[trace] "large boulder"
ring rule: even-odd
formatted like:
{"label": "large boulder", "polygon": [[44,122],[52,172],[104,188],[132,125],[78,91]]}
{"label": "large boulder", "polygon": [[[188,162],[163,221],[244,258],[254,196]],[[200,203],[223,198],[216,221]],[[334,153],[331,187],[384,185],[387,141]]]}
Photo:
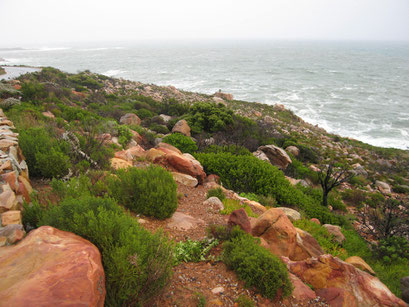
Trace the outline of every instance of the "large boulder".
{"label": "large boulder", "polygon": [[316,295],[314,291],[309,287],[302,282],[298,277],[293,274],[289,273],[289,277],[294,287],[293,291],[291,295],[297,302],[309,301],[316,298]]}
{"label": "large boulder", "polygon": [[175,153],[167,153],[166,155],[156,158],[154,162],[161,164],[170,169],[174,171],[189,175],[198,179],[199,183],[203,183],[204,179],[206,178],[206,174],[203,169],[203,168],[198,161],[189,157]]}
{"label": "large boulder", "polygon": [[29,233],[27,237],[17,245],[0,248],[0,305],[5,306],[100,306],[104,306],[105,292],[105,276],[101,261],[101,256],[97,248],[88,241],[74,234],[56,229],[48,226],[43,226]]}
{"label": "large boulder", "polygon": [[284,150],[289,153],[296,157],[300,154],[300,150],[295,146],[289,146]]}
{"label": "large boulder", "polygon": [[120,169],[124,169],[130,167],[134,166],[133,165],[131,162],[118,158],[112,158],[111,161],[111,167],[117,170]]}
{"label": "large boulder", "polygon": [[[317,295],[322,295],[333,299],[341,295],[334,295],[335,292],[343,294],[335,306],[357,306],[361,307],[384,306],[407,306],[402,300],[397,297],[377,278],[331,255],[327,254],[316,258],[312,258],[302,261],[292,261],[287,258],[282,257],[290,272],[300,278],[303,282],[311,285],[316,291]],[[330,288],[338,288],[342,290],[333,290],[329,291]]]}
{"label": "large boulder", "polygon": [[176,172],[172,172],[172,175],[175,181],[186,186],[192,187],[196,187],[198,184],[198,180],[195,178],[189,175]]}
{"label": "large boulder", "polygon": [[261,146],[257,149],[265,153],[266,155],[269,159],[272,164],[278,167],[283,170],[287,168],[288,165],[292,163],[291,159],[285,151],[285,150],[281,148],[274,145],[264,145],[266,146]]}
{"label": "large boulder", "polygon": [[179,149],[172,145],[164,142],[160,142],[157,146],[156,144],[156,149],[163,151],[165,153],[169,153],[171,151],[179,154],[183,154],[182,153]]}
{"label": "large boulder", "polygon": [[268,244],[268,248],[274,255],[291,257],[296,247],[297,237],[297,231],[291,222],[282,210],[275,208],[271,208],[258,217],[252,230],[252,235],[263,238]]}
{"label": "large boulder", "polygon": [[286,215],[290,220],[290,221],[294,222],[294,221],[302,219],[301,218],[301,214],[297,211],[291,208],[285,207],[278,207],[278,209],[281,209]]}
{"label": "large boulder", "polygon": [[120,118],[120,122],[121,124],[130,125],[140,125],[141,121],[141,120],[136,114],[132,113],[128,113],[124,115]]}
{"label": "large boulder", "polygon": [[266,154],[262,151],[260,150],[256,150],[258,151],[253,152],[253,155],[257,158],[263,161],[269,162],[270,164],[270,161]]}
{"label": "large boulder", "polygon": [[190,137],[191,135],[190,130],[191,132],[191,129],[188,124],[186,120],[179,120],[174,126],[172,130],[172,132],[177,132]]}

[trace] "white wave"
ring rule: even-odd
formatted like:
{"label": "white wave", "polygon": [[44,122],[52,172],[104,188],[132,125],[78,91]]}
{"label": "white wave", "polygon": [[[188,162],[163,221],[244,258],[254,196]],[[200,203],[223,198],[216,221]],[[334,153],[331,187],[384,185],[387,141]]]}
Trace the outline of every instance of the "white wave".
{"label": "white wave", "polygon": [[107,50],[110,48],[106,47],[100,47],[96,48],[90,48],[78,49],[78,51],[96,51]]}
{"label": "white wave", "polygon": [[105,72],[102,73],[102,75],[107,75],[105,76],[111,77],[121,74],[122,74],[126,72],[125,70],[121,70],[117,69],[118,70],[112,69],[114,70],[109,70]]}
{"label": "white wave", "polygon": [[55,51],[59,51],[71,49],[71,47],[45,47],[47,46],[43,47],[27,50],[28,51],[42,52]]}
{"label": "white wave", "polygon": [[10,65],[8,64],[17,65],[27,64],[31,62],[32,62],[33,58],[4,58],[4,61],[0,62],[3,63],[5,65]]}

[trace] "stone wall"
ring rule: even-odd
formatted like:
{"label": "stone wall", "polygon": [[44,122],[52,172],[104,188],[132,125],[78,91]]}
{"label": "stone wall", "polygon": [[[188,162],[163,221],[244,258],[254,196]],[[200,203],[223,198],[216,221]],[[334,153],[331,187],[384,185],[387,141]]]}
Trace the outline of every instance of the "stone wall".
{"label": "stone wall", "polygon": [[2,109],[0,109],[0,212],[1,216],[0,239],[0,246],[11,244],[16,242],[19,237],[23,238],[24,232],[21,220],[21,214],[22,206],[24,201],[31,202],[30,195],[32,189],[29,179],[28,168],[24,157],[18,143],[18,133],[14,132],[15,127],[11,121],[7,119]]}

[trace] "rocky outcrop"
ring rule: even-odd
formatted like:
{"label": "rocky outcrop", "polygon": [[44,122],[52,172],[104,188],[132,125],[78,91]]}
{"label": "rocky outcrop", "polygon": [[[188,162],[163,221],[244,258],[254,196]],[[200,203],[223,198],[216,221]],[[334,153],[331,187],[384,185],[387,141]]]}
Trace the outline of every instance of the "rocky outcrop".
{"label": "rocky outcrop", "polygon": [[101,261],[101,256],[97,248],[88,241],[76,235],[47,226],[44,226],[30,232],[28,236],[17,245],[0,248],[0,303],[3,306],[103,306],[105,295],[105,276]]}
{"label": "rocky outcrop", "polygon": [[361,307],[384,306],[407,306],[402,300],[398,298],[377,278],[337,258],[327,254],[328,255],[322,255],[316,258],[312,258],[302,261],[292,261],[285,257],[282,257],[290,272],[300,278],[303,282],[311,285],[316,291],[317,295],[324,297],[327,301],[332,302],[332,306],[357,306]]}
{"label": "rocky outcrop", "polygon": [[383,195],[391,194],[391,189],[390,185],[382,181],[377,181],[375,182],[375,186]]}
{"label": "rocky outcrop", "polygon": [[265,153],[265,154],[268,158],[271,164],[272,164],[283,170],[287,168],[288,165],[292,163],[291,159],[285,151],[281,148],[274,145],[264,145],[266,146],[261,146],[257,149]]}
{"label": "rocky outcrop", "polygon": [[283,211],[290,220],[290,221],[294,222],[294,221],[302,219],[301,218],[301,214],[297,211],[291,208],[283,207],[279,207],[276,209],[279,209]]}
{"label": "rocky outcrop", "polygon": [[252,229],[252,235],[262,238],[266,243],[266,248],[274,254],[278,256],[284,256],[294,260],[302,260],[311,257],[316,257],[323,254],[323,251],[318,243],[308,232],[295,228],[285,213],[281,209],[275,208],[271,208],[257,218]]}
{"label": "rocky outcrop", "polygon": [[224,93],[220,91],[216,92],[213,96],[216,97],[226,100],[233,100],[233,95],[228,93]]}
{"label": "rocky outcrop", "polygon": [[188,124],[186,120],[179,120],[174,126],[172,130],[173,134],[175,132],[177,132],[189,137],[191,136],[191,129]]}
{"label": "rocky outcrop", "polygon": [[313,299],[317,297],[314,291],[309,287],[302,282],[298,277],[293,274],[289,273],[289,277],[294,287],[293,291],[291,295],[294,299],[295,298],[297,302],[309,301]]}
{"label": "rocky outcrop", "polygon": [[128,113],[124,115],[120,118],[120,124],[129,125],[139,125],[141,124],[141,120],[136,114],[132,113]]}

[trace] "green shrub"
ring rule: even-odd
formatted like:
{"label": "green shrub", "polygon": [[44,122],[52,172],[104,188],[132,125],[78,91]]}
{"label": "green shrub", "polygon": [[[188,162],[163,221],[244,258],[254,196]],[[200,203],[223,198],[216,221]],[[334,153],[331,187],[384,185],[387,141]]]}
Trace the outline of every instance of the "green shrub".
{"label": "green shrub", "polygon": [[217,246],[220,242],[216,239],[206,239],[199,241],[193,241],[189,239],[187,240],[178,242],[175,247],[175,260],[178,262],[198,262],[207,260],[207,256],[213,247]]}
{"label": "green shrub", "polygon": [[347,189],[342,192],[342,199],[351,205],[357,206],[358,207],[362,205],[366,200],[367,196],[367,193],[358,189]]}
{"label": "green shrub", "polygon": [[206,305],[206,298],[203,293],[196,292],[195,294],[197,302],[197,307],[205,307]]}
{"label": "green shrub", "polygon": [[196,144],[191,138],[179,133],[174,133],[172,134],[164,137],[162,141],[171,145],[177,148],[183,152],[186,153],[192,153],[196,152],[198,148]]}
{"label": "green shrub", "polygon": [[22,95],[22,100],[25,101],[29,101],[35,105],[39,105],[41,104],[41,100],[49,96],[44,86],[44,84],[37,82],[24,82],[21,89]]}
{"label": "green shrub", "polygon": [[240,295],[236,300],[235,302],[238,304],[238,307],[255,307],[255,304],[248,296],[244,295]]}
{"label": "green shrub", "polygon": [[394,185],[393,188],[393,192],[397,193],[408,194],[409,194],[409,187],[404,185]]}
{"label": "green shrub", "polygon": [[116,177],[113,176],[109,178],[108,183],[111,194],[116,199],[123,205],[135,212],[143,214],[147,216],[153,216],[160,219],[168,218],[174,213],[177,207],[177,186],[171,174],[159,166],[150,166],[146,169],[130,168],[123,170],[119,170]]}
{"label": "green shrub", "polygon": [[165,134],[169,133],[169,131],[168,127],[164,125],[161,125],[154,123],[149,126],[149,129],[154,131],[158,133]]}
{"label": "green shrub", "polygon": [[409,241],[403,237],[393,236],[395,237],[390,237],[386,239],[380,240],[376,249],[376,253],[378,258],[382,259],[385,264],[395,263],[402,260],[405,261],[409,261]]}
{"label": "green shrub", "polygon": [[223,253],[222,258],[224,263],[230,268],[234,270],[240,279],[244,280],[247,286],[256,288],[264,296],[274,300],[279,292],[284,297],[289,296],[292,291],[292,285],[290,281],[287,269],[285,265],[280,259],[258,244],[258,241],[250,235],[244,234],[237,236],[230,241],[223,243]]}
{"label": "green shrub", "polygon": [[285,171],[286,175],[293,178],[304,179],[308,179],[312,181],[312,182],[316,184],[320,181],[318,179],[318,174],[302,164],[302,162],[301,162],[292,156],[291,155],[292,162],[287,168]]}
{"label": "green shrub", "polygon": [[243,208],[246,212],[248,216],[257,218],[259,216],[253,212],[249,206],[244,204],[241,204],[240,201],[231,199],[226,199],[223,201],[224,209],[219,212],[224,215],[229,215],[234,211]]}
{"label": "green shrub", "polygon": [[153,117],[153,113],[149,110],[144,108],[142,108],[136,111],[136,115],[141,119],[144,119]]}
{"label": "green shrub", "polygon": [[239,196],[246,198],[249,200],[259,202],[260,200],[259,196],[253,193],[240,193]]}
{"label": "green shrub", "polygon": [[[69,198],[64,200],[57,206],[53,206],[48,209],[43,209],[36,226],[49,225],[65,231],[70,231],[90,241],[97,246],[101,253],[106,279],[106,306],[120,306],[141,305],[154,297],[168,282],[172,273],[173,253],[173,246],[169,240],[160,233],[152,234],[148,231],[141,228],[133,218],[126,214],[111,200],[86,196],[77,199]],[[28,214],[25,210],[24,215]]]}
{"label": "green shrub", "polygon": [[198,134],[204,131],[209,132],[213,132],[220,131],[225,129],[227,125],[233,123],[233,111],[230,110],[222,104],[207,103],[203,102],[200,102],[195,104],[190,108],[189,112],[189,116],[187,120],[191,129],[194,134]]}
{"label": "green shrub", "polygon": [[201,151],[204,153],[230,153],[236,155],[252,155],[252,153],[246,148],[242,146],[234,145],[226,145],[222,146],[216,145],[211,145],[207,147],[206,147]]}
{"label": "green shrub", "polygon": [[31,175],[35,177],[57,178],[62,177],[68,174],[71,165],[69,156],[67,154],[69,151],[69,145],[64,141],[59,140],[53,137],[48,131],[43,128],[30,128],[20,132],[19,143],[27,162]]}
{"label": "green shrub", "polygon": [[220,188],[209,189],[206,196],[207,199],[211,197],[216,197],[220,199],[222,202],[225,198],[225,193],[224,193],[222,188],[218,187]]}
{"label": "green shrub", "polygon": [[323,223],[336,224],[341,224],[345,222],[342,218],[331,214],[329,210],[321,205],[314,199],[306,195],[300,190],[292,186],[286,179],[284,175],[278,168],[258,159],[253,156],[237,156],[227,153],[221,153],[217,154],[211,153],[201,153],[194,155],[204,167],[206,172],[219,175],[224,185],[228,188],[239,192],[254,193],[258,195],[270,196],[274,197],[280,206],[284,206],[297,207],[304,211],[309,218],[316,217]]}
{"label": "green shrub", "polygon": [[190,107],[188,103],[179,103],[176,99],[172,98],[170,98],[161,105],[160,113],[161,111],[161,113],[173,116],[181,116],[189,112]]}
{"label": "green shrub", "polygon": [[125,148],[131,140],[133,135],[131,131],[128,127],[121,125],[117,127],[118,131],[118,142],[123,146],[121,147]]}

